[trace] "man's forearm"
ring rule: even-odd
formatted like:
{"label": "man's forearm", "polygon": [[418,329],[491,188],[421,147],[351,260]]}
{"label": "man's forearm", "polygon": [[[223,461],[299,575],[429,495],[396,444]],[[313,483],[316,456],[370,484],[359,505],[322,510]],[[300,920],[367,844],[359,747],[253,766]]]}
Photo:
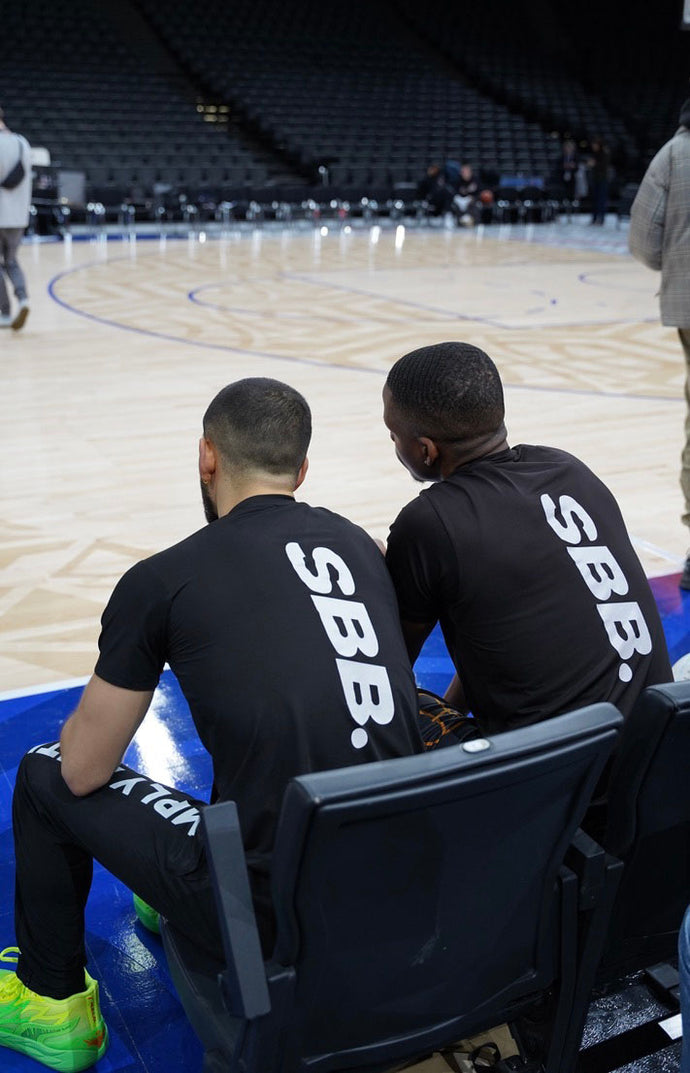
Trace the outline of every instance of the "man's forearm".
{"label": "man's forearm", "polygon": [[78,706],[63,727],[60,739],[63,778],[71,792],[77,796],[84,796],[100,788],[108,782],[147,711],[154,691],[134,691],[114,686],[94,675],[87,684]]}
{"label": "man's forearm", "polygon": [[453,677],[444,695],[444,699],[449,705],[466,714],[469,710],[463,687],[457,674],[457,672]]}
{"label": "man's forearm", "polygon": [[80,745],[80,734],[78,720],[75,726],[76,711],[64,724],[60,737],[62,776],[71,792],[76,796],[84,796],[94,791],[107,783],[121,757],[111,764],[111,757],[105,758],[93,750],[85,751]]}

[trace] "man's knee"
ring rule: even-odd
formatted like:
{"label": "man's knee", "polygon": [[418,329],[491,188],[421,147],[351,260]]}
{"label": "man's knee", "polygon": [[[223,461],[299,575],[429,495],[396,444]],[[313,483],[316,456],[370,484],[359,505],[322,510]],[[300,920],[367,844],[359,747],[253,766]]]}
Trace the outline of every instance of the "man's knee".
{"label": "man's knee", "polygon": [[59,742],[53,742],[33,747],[22,759],[18,768],[15,784],[15,799],[28,796],[35,798],[53,795],[60,786],[65,786],[61,773]]}

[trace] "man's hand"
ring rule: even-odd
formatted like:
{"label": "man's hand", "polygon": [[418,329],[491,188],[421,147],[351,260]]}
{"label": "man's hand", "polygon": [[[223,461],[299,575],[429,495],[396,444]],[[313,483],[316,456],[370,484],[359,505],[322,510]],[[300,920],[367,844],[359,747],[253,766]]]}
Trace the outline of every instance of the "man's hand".
{"label": "man's hand", "polygon": [[154,691],[134,691],[111,685],[94,674],[87,684],[76,709],[63,726],[60,740],[62,761],[62,776],[70,791],[77,796],[87,795],[107,783],[148,710]]}
{"label": "man's hand", "polygon": [[448,704],[464,714],[468,714],[469,706],[466,699],[461,681],[456,673],[451,680],[444,695],[444,699]]}

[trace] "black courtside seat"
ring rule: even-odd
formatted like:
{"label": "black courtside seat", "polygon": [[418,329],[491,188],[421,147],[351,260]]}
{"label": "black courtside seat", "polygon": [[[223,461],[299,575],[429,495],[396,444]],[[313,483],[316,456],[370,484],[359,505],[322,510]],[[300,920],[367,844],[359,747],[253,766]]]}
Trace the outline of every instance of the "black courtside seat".
{"label": "black courtside seat", "polygon": [[[371,1073],[396,1066],[504,1021],[510,1021],[547,993],[555,997],[555,1012],[543,1053],[547,1073],[569,1073],[574,1067],[578,1038],[563,1052],[569,1021],[582,1022],[585,1011],[572,1008],[575,994],[588,999],[592,981],[578,978],[579,882],[563,861],[623,721],[612,705],[599,704],[529,727],[423,755],[305,776],[291,781],[285,795],[273,857],[272,894],[277,920],[277,941],[270,961],[261,957],[236,808],[231,801],[206,808],[203,822],[222,926],[226,967],[204,959],[182,935],[163,922],[165,950],[181,1000],[206,1049],[204,1070],[252,1073],[322,1072],[350,1069]],[[595,967],[600,949],[587,959]]]}
{"label": "black courtside seat", "polygon": [[603,842],[606,850],[624,862],[624,870],[609,930],[609,936],[599,975],[602,982],[675,956],[678,933],[685,909],[690,902],[690,682],[685,681],[651,687],[644,691],[624,725],[611,772],[607,829]]}

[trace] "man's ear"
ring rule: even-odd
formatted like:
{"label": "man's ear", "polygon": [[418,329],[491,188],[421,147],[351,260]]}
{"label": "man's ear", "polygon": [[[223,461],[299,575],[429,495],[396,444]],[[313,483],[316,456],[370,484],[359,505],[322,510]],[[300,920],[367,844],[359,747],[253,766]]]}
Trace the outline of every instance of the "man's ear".
{"label": "man's ear", "polygon": [[439,457],[439,449],[436,443],[431,439],[427,437],[419,437],[418,441],[423,457],[424,465],[430,468],[433,467]]}
{"label": "man's ear", "polygon": [[295,482],[294,490],[296,491],[300,486],[303,482],[306,476],[309,466],[309,460],[306,456],[298,471]]}
{"label": "man's ear", "polygon": [[212,442],[202,435],[199,441],[199,474],[201,479],[204,484],[209,484],[215,474],[217,467],[217,459],[216,450]]}

